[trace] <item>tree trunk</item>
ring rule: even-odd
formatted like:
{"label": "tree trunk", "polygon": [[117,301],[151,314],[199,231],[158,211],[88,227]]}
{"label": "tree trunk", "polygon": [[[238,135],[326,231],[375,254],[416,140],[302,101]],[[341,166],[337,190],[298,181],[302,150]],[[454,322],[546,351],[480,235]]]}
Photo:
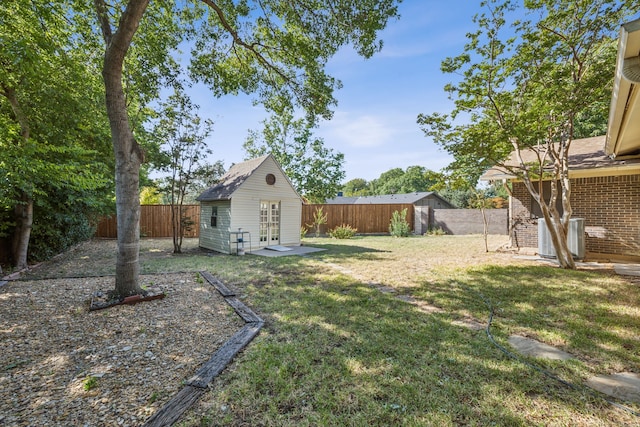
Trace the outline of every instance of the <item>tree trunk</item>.
{"label": "tree trunk", "polygon": [[[20,200],[14,208],[14,217],[16,224],[12,240],[12,258],[14,267],[19,270],[26,268],[28,265],[28,251],[29,243],[33,222],[33,207],[34,201],[32,195],[22,189],[20,192]],[[30,130],[29,121],[19,102],[17,93],[15,88],[6,86],[0,84],[0,95],[4,96],[9,102],[16,119],[20,127],[22,140],[25,144],[28,143],[30,136]]]}
{"label": "tree trunk", "polygon": [[185,228],[184,223],[185,219],[183,202],[181,199],[179,207],[179,219],[178,230],[177,249],[177,253],[181,253],[181,248],[185,231]]}
{"label": "tree trunk", "polygon": [[150,0],[130,0],[120,20],[117,31],[112,34],[106,5],[103,0],[95,0],[96,10],[106,44],[106,48],[102,74],[105,83],[106,107],[109,119],[116,164],[115,174],[118,241],[115,293],[119,298],[142,293],[138,283],[139,273],[139,243],[140,233],[139,226],[140,214],[139,191],[139,173],[144,157],[141,149],[133,135],[128,117],[126,99],[122,83],[124,59],[142,17]]}
{"label": "tree trunk", "polygon": [[14,232],[12,246],[12,257],[14,267],[19,270],[26,268],[28,265],[27,261],[28,249],[33,220],[33,205],[35,201],[25,193],[21,195],[21,203],[17,204],[14,209],[16,225]]}
{"label": "tree trunk", "polygon": [[552,216],[546,206],[541,206],[546,223],[555,250],[558,263],[561,268],[568,269],[576,269],[575,262],[568,246],[566,226],[565,228],[558,215]]}
{"label": "tree trunk", "polygon": [[489,252],[488,247],[488,223],[486,215],[486,211],[484,207],[480,208],[481,213],[483,222],[483,235],[485,247],[485,252],[487,253]]}
{"label": "tree trunk", "polygon": [[139,174],[141,159],[136,153],[137,145],[132,135],[126,135],[130,129],[121,129],[122,134],[119,139],[121,146],[117,147],[114,138],[114,150],[116,154],[116,196],[118,248],[116,264],[116,278],[115,291],[118,296],[123,297],[141,293],[141,289],[138,284],[139,268],[139,242],[140,232],[139,225],[140,215],[139,192]]}
{"label": "tree trunk", "polygon": [[[543,192],[543,185],[542,174],[538,179],[538,191],[534,188],[532,180],[522,158],[520,150],[518,146],[514,145],[520,166],[524,172],[523,178],[523,182],[532,197],[533,197],[540,207],[547,225],[556,254],[559,266],[565,269],[576,269],[575,263],[568,247],[567,237],[568,223],[568,219],[566,220],[567,226],[565,227],[555,206],[555,202],[557,195],[557,189],[553,180],[551,185],[552,193],[550,196],[550,206],[545,202]],[[571,214],[570,205],[568,197],[570,190],[563,187],[563,204],[568,211],[569,216]],[[571,185],[568,179],[562,183],[566,186]],[[555,171],[555,176],[558,176],[558,167]],[[543,170],[542,165],[539,170]]]}
{"label": "tree trunk", "polygon": [[171,208],[172,231],[173,239],[173,246],[174,248],[173,253],[181,253],[181,242],[180,238],[182,231],[180,224],[181,220],[181,214],[182,210],[180,205],[175,205],[172,201]]}

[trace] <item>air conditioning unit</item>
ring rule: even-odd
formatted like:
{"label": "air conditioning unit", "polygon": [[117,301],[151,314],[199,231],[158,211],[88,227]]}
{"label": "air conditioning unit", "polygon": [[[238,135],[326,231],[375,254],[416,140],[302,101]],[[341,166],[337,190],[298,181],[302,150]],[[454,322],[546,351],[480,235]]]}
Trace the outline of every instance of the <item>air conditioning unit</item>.
{"label": "air conditioning unit", "polygon": [[[568,247],[574,259],[584,259],[586,251],[585,228],[585,222],[584,218],[573,218],[569,220],[568,242]],[[538,253],[541,257],[550,258],[556,258],[556,254],[550,234],[544,218],[540,218],[538,221]]]}

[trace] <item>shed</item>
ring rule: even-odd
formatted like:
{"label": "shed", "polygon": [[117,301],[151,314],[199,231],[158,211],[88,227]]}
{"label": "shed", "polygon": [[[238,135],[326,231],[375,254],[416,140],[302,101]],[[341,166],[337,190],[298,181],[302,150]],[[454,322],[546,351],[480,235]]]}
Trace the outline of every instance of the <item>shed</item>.
{"label": "shed", "polygon": [[242,239],[240,246],[250,251],[271,246],[300,246],[300,236],[302,200],[274,157],[269,155],[246,161],[232,166],[219,182],[202,193],[197,199],[201,204],[200,229],[199,246],[205,248],[228,254],[237,253],[238,236]]}
{"label": "shed", "polygon": [[339,196],[335,198],[327,200],[325,204],[412,204],[415,206],[427,206],[436,209],[450,209],[455,208],[451,204],[440,196],[435,192],[412,192],[414,193],[367,196],[349,197]]}
{"label": "shed", "polygon": [[325,204],[412,204],[414,207],[414,225],[413,229],[415,234],[424,234],[429,229],[431,211],[435,209],[451,209],[456,208],[435,192],[416,192],[412,193],[370,196],[348,197],[339,196],[335,198],[327,200]]}

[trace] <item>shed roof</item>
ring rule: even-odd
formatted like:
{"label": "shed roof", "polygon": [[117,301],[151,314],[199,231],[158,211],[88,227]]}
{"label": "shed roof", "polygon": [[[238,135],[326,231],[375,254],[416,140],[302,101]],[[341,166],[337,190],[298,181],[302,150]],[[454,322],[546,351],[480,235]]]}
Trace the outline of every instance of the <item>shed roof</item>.
{"label": "shed roof", "polygon": [[196,200],[203,201],[230,200],[233,194],[262,163],[271,155],[271,154],[252,159],[232,166],[227,173],[222,176],[219,182],[203,192]]}
{"label": "shed roof", "polygon": [[[589,138],[579,139],[572,141],[569,153],[569,164],[570,174],[584,176],[601,176],[608,172],[620,172],[624,169],[640,167],[640,159],[622,160],[615,160],[605,154],[605,136],[598,136]],[[487,181],[506,179],[515,179],[516,176],[503,167],[495,166],[484,173],[479,179]],[[531,149],[522,151],[522,158],[525,163],[537,161],[537,156],[534,149]],[[518,167],[518,162],[514,151],[505,163],[507,166]]]}
{"label": "shed roof", "polygon": [[411,204],[430,196],[435,197],[442,200],[442,198],[434,192],[416,192],[414,193],[385,195],[371,196],[349,197],[344,197],[340,196],[326,201],[326,204]]}

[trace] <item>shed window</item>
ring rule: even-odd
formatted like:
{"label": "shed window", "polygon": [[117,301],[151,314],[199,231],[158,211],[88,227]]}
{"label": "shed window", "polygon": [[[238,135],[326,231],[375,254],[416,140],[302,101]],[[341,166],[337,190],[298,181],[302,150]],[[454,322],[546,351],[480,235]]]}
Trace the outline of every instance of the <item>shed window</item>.
{"label": "shed window", "polygon": [[211,227],[217,227],[218,208],[216,207],[212,207],[210,223]]}

